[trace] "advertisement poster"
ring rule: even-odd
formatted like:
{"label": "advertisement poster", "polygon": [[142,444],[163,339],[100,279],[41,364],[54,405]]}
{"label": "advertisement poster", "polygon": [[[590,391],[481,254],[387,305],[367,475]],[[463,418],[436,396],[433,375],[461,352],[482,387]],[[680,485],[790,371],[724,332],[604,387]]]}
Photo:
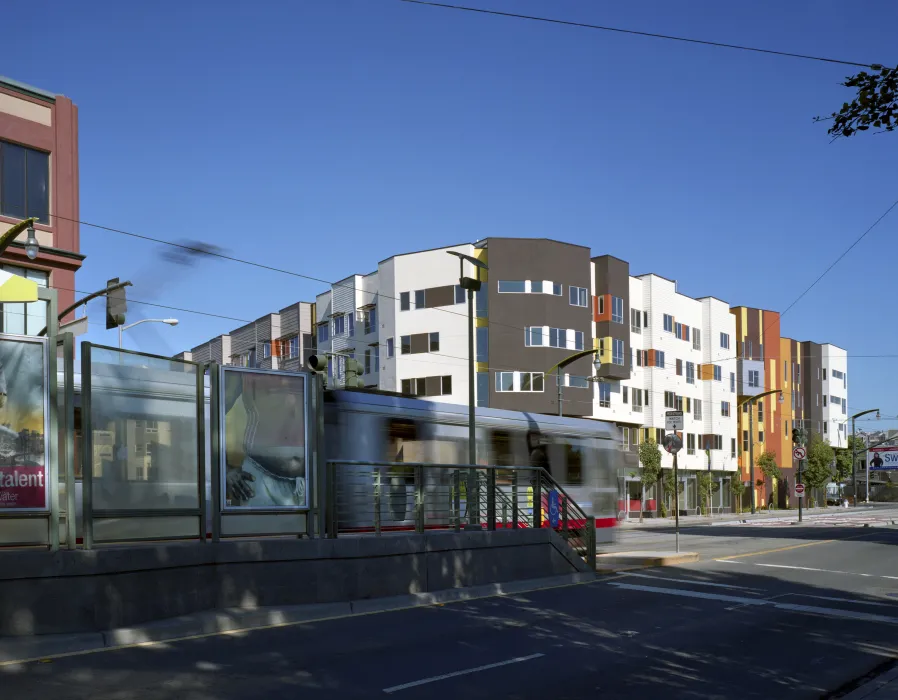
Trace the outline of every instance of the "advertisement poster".
{"label": "advertisement poster", "polygon": [[308,509],[307,387],[305,375],[244,371],[225,368],[221,387],[223,403],[223,468],[224,508],[279,508]]}
{"label": "advertisement poster", "polygon": [[898,470],[898,447],[894,446],[879,447],[871,448],[868,452],[867,458],[870,471],[883,471]]}
{"label": "advertisement poster", "polygon": [[47,510],[48,481],[45,437],[46,419],[45,410],[46,392],[43,342],[26,341],[0,336],[0,509],[31,510]]}

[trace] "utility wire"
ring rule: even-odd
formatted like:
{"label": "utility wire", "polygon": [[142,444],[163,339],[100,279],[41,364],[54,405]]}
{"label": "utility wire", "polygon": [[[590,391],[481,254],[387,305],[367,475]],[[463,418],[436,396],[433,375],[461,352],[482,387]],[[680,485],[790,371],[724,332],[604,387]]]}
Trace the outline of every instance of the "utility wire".
{"label": "utility wire", "polygon": [[874,68],[875,64],[871,64],[762,48],[655,33],[558,19],[538,16],[534,16],[488,9],[456,5],[425,0],[398,0],[406,3],[494,16],[527,20],[574,27],[640,36],[743,51],[816,61],[836,64],[870,68]]}

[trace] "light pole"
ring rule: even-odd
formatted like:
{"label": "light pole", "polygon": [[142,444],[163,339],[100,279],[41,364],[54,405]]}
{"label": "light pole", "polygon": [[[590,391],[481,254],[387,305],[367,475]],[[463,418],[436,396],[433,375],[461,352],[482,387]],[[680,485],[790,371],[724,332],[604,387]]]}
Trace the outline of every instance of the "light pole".
{"label": "light pole", "polygon": [[28,258],[32,260],[36,258],[39,252],[39,245],[35,235],[34,224],[36,218],[32,217],[19,222],[10,228],[0,236],[0,253],[3,253],[6,249],[21,232],[27,230],[27,238],[25,244],[25,251]]}
{"label": "light pole", "polygon": [[[858,502],[857,495],[856,460],[855,420],[860,417],[875,412],[878,419],[880,415],[879,409],[870,409],[865,411],[857,413],[851,416],[852,430],[852,468],[853,490],[855,508]],[[869,502],[869,464],[865,462],[866,466],[866,495],[865,502]]]}
{"label": "light pole", "polygon": [[179,322],[177,319],[169,318],[167,319],[143,319],[128,325],[123,326],[119,326],[119,349],[123,349],[123,332],[140,324],[149,322],[162,323],[172,326],[177,326]]}
{"label": "light pole", "polygon": [[[745,399],[738,403],[737,408],[737,419],[738,417],[739,408],[747,404],[749,409],[749,467],[750,483],[751,505],[751,513],[756,514],[756,503],[753,449],[754,444],[753,405],[755,401],[769,395],[779,393],[779,404],[784,402],[782,391],[778,389],[773,389]],[[738,434],[737,435],[737,443],[741,444]]]}
{"label": "light pole", "polygon": [[[592,349],[578,352],[566,358],[554,366],[548,369],[544,374],[549,375],[554,371],[556,375],[556,379],[558,400],[558,416],[563,417],[563,392],[562,369],[578,359],[594,354],[598,353],[600,349]],[[599,359],[597,358],[594,364],[597,371],[599,366]]]}

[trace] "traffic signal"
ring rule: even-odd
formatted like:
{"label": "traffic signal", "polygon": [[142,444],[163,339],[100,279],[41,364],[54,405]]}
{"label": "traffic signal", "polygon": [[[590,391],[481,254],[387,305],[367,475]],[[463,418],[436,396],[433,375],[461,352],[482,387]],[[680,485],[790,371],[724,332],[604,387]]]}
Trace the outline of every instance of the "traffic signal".
{"label": "traffic signal", "polygon": [[801,442],[801,431],[797,428],[793,428],[792,433],[792,439],[793,443],[798,444]]}
{"label": "traffic signal", "polygon": [[345,358],[345,388],[364,388],[364,382],[360,375],[362,375],[364,371],[363,367],[361,363],[352,358]]}
{"label": "traffic signal", "polygon": [[323,373],[327,371],[328,363],[327,355],[322,354],[308,356],[307,363],[310,370],[317,373]]}
{"label": "traffic signal", "polygon": [[[121,287],[110,291],[106,293],[106,329],[112,329],[124,325],[125,321],[127,308],[125,287]],[[107,289],[115,286],[119,284],[119,278],[114,278],[107,281]]]}

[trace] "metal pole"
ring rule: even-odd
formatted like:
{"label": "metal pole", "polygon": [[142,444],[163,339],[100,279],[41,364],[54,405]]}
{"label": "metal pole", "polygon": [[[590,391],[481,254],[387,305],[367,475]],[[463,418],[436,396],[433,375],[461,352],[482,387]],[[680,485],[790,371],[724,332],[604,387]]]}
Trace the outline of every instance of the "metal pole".
{"label": "metal pole", "polygon": [[[869,504],[870,488],[870,482],[869,459],[865,459],[865,475],[866,479],[865,486],[865,504]],[[865,438],[865,444],[867,441]]]}
{"label": "metal pole", "polygon": [[756,514],[756,508],[755,477],[754,469],[753,446],[754,443],[753,438],[753,400],[750,400],[747,404],[749,412],[749,433],[748,437],[749,447],[749,470],[750,480],[751,502],[751,513]]}
{"label": "metal pole", "polygon": [[119,343],[118,345],[119,349],[123,349],[123,332],[121,324],[118,328]]}
{"label": "metal pole", "polygon": [[[799,515],[798,520],[800,524],[803,519],[803,508],[804,494],[802,494],[802,497],[798,498],[799,506]],[[804,460],[799,460],[798,469],[798,474],[797,483],[802,484],[802,467]]]}
{"label": "metal pole", "polygon": [[560,365],[556,370],[556,378],[558,401],[558,416],[563,418],[563,391],[561,371]]}
{"label": "metal pole", "polygon": [[[467,291],[468,321],[468,396],[469,405],[468,428],[469,450],[469,464],[476,465],[476,441],[475,408],[476,401],[475,390],[474,317],[474,290],[470,288]],[[476,518],[475,522],[479,528],[480,523],[479,512],[479,491],[477,487],[477,474],[476,469],[471,467],[468,474],[468,486],[466,496],[467,510],[469,515],[468,524],[472,524],[472,516]]]}
{"label": "metal pole", "polygon": [[852,471],[853,489],[854,505],[857,506],[857,489],[856,466],[856,453],[855,430],[855,416],[852,416]]}
{"label": "metal pole", "polygon": [[673,456],[674,488],[675,521],[676,552],[679,553],[680,549],[679,544],[679,492],[678,469],[678,459],[676,451]]}

